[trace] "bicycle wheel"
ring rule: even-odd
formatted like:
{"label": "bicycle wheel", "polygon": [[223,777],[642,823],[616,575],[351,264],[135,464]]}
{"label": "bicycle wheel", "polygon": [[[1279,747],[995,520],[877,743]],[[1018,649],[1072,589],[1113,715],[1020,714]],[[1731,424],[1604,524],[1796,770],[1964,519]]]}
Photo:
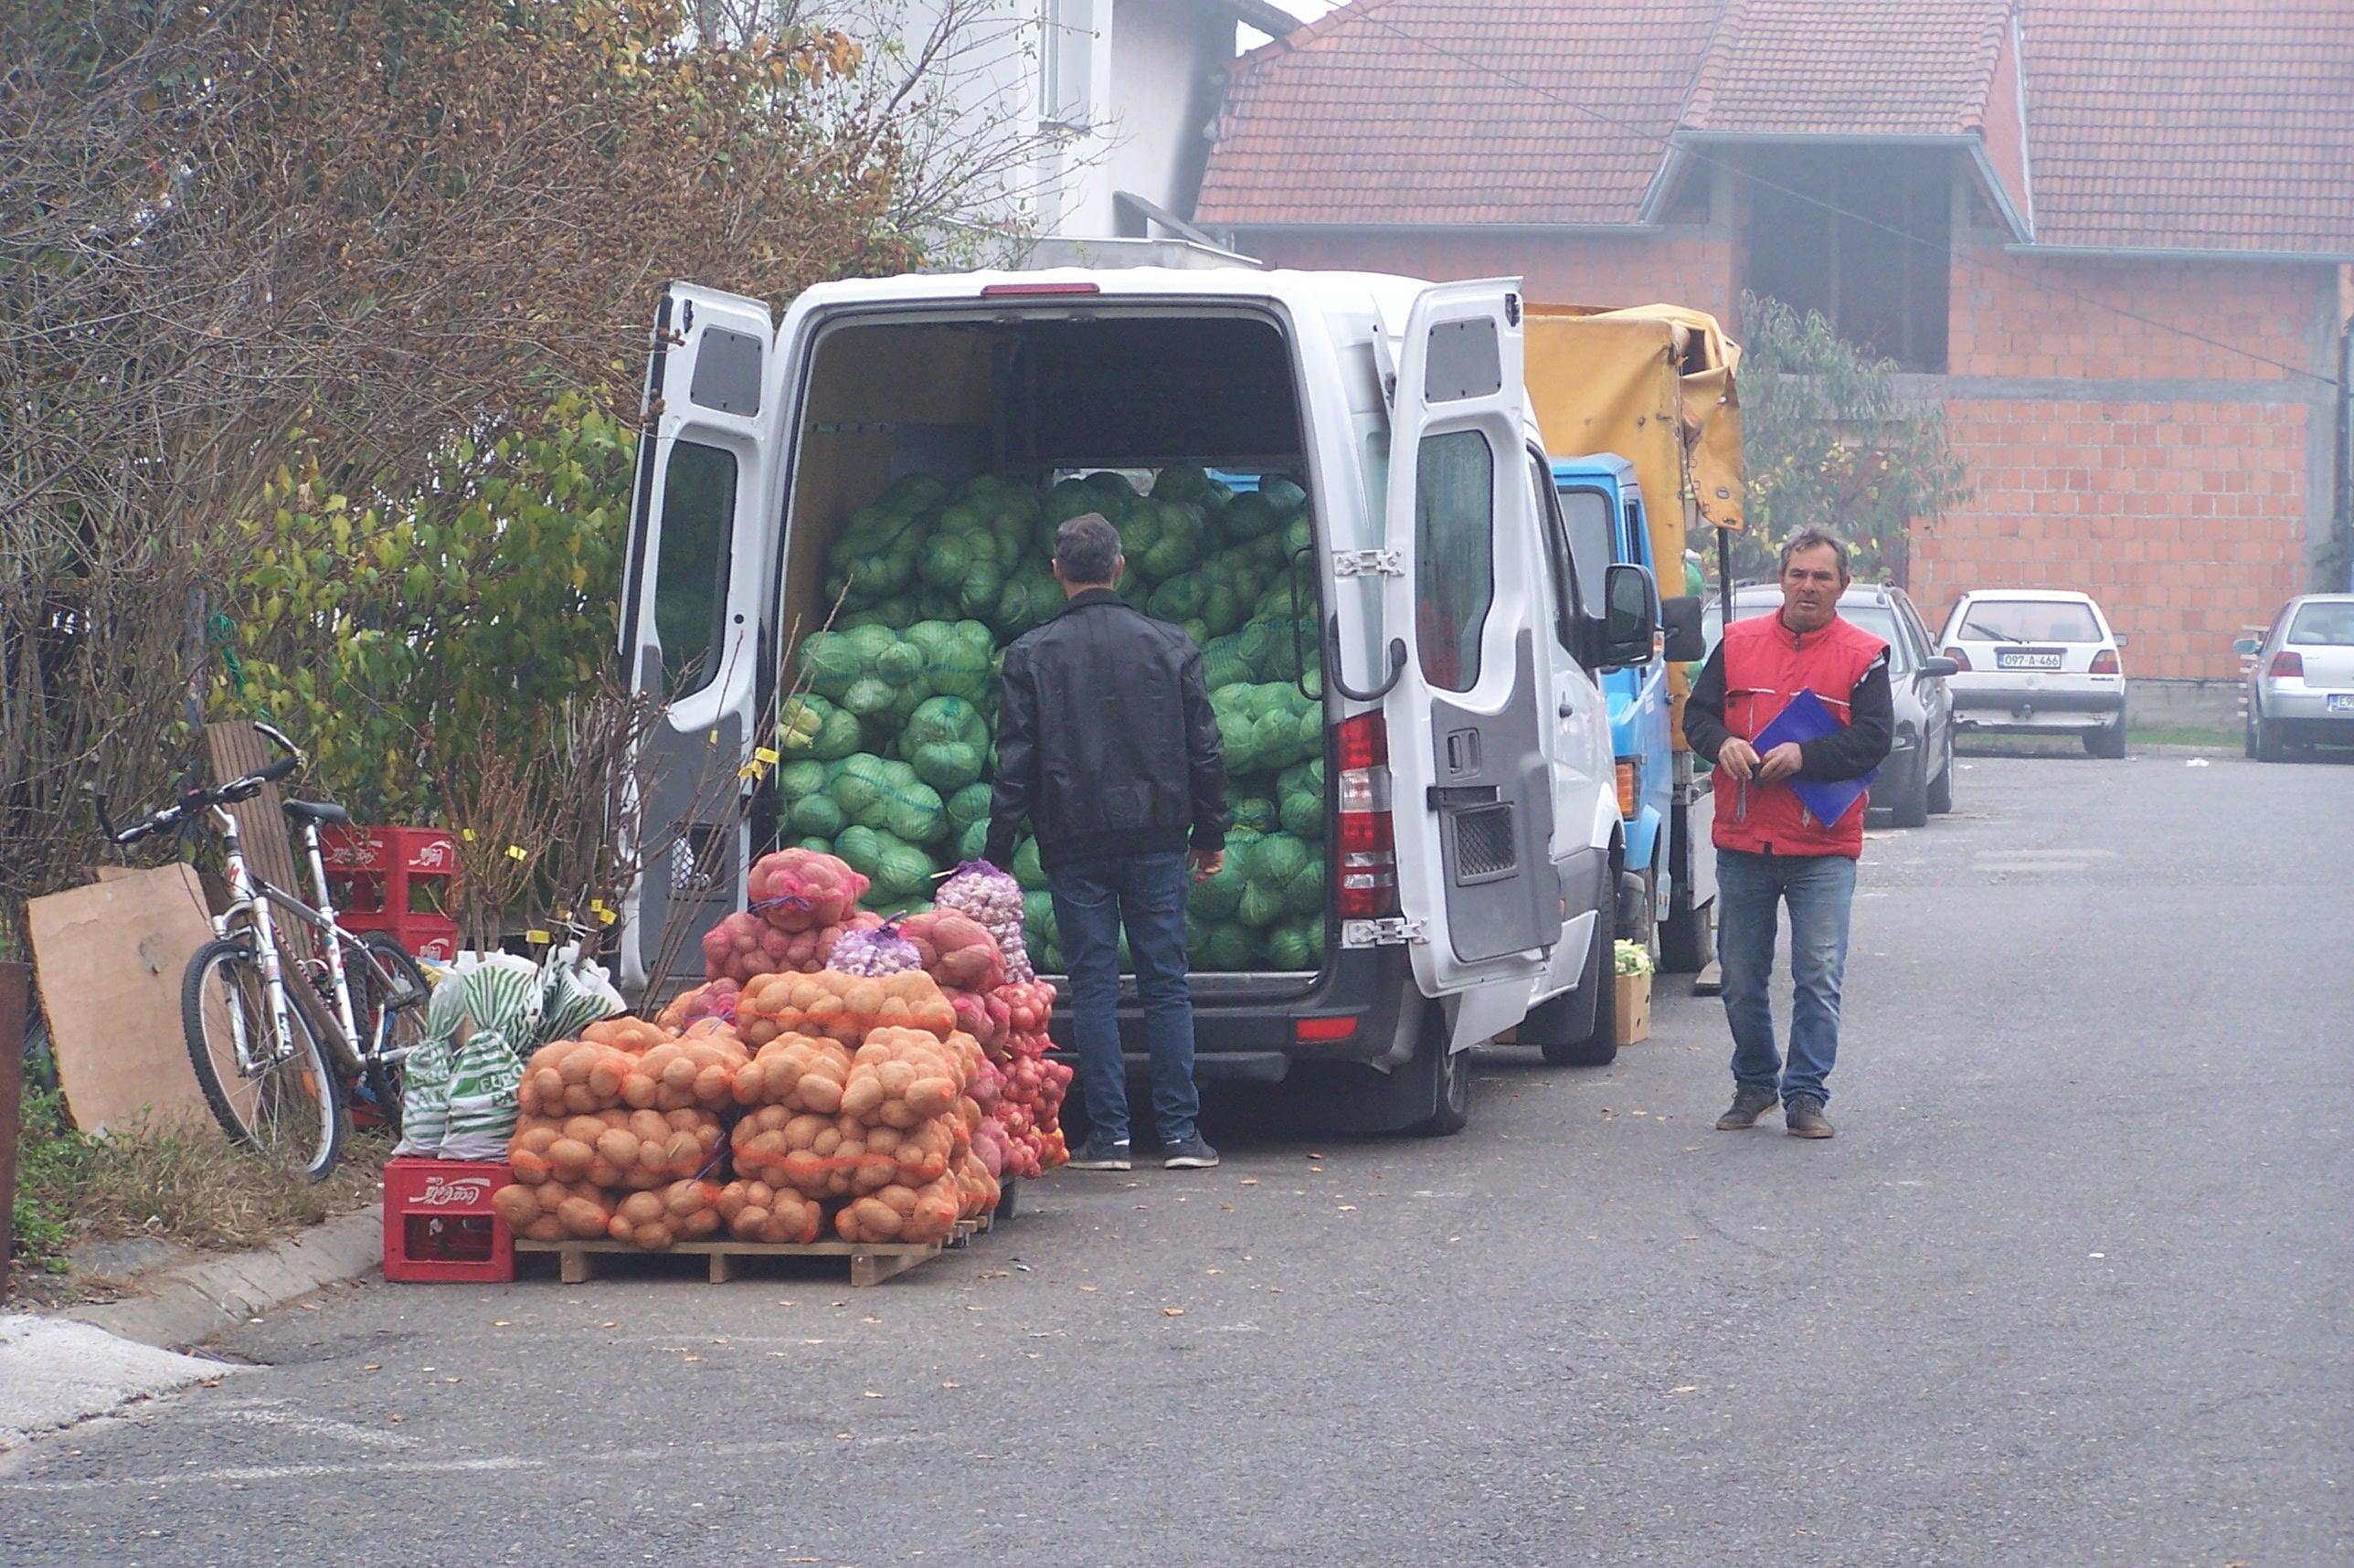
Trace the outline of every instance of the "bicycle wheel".
{"label": "bicycle wheel", "polygon": [[[184,1030],[196,1079],[223,1129],[275,1165],[316,1181],[330,1173],[339,1154],[343,1128],[340,1097],[319,1042],[299,1010],[288,1006],[292,1040],[281,1042],[274,1025],[260,968],[250,948],[238,939],[217,938],[199,948],[186,969],[183,989]],[[245,1066],[237,1049],[240,1029],[246,1043]]]}
{"label": "bicycle wheel", "polygon": [[[388,1127],[397,1133],[400,1127],[403,1053],[419,1044],[425,1036],[429,984],[416,961],[397,940],[386,933],[368,933],[359,940],[364,953],[346,955],[346,975],[360,1035],[365,1086]],[[392,999],[376,971],[378,966],[408,992],[404,999]]]}

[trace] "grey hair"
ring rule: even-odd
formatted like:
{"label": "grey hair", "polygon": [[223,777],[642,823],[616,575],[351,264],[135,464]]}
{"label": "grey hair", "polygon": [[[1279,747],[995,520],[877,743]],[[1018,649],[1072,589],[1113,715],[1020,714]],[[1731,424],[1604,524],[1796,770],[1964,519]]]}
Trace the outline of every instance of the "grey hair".
{"label": "grey hair", "polygon": [[1086,513],[1064,521],[1056,531],[1054,557],[1066,582],[1074,585],[1108,585],[1113,582],[1123,553],[1120,537],[1113,524],[1100,513]]}
{"label": "grey hair", "polygon": [[1794,555],[1801,551],[1828,546],[1833,550],[1839,565],[1840,575],[1842,581],[1851,580],[1850,549],[1845,542],[1828,529],[1819,526],[1808,526],[1802,529],[1787,542],[1781,552],[1781,567],[1786,571]]}

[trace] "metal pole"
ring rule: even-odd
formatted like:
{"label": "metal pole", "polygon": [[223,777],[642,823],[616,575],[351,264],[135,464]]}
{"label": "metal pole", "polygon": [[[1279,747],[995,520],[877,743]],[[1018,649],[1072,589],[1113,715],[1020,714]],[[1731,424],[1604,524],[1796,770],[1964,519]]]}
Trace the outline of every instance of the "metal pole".
{"label": "metal pole", "polygon": [[24,1037],[30,997],[31,967],[24,962],[0,961],[0,1300],[6,1297],[13,1237],[13,1214],[21,1118]]}

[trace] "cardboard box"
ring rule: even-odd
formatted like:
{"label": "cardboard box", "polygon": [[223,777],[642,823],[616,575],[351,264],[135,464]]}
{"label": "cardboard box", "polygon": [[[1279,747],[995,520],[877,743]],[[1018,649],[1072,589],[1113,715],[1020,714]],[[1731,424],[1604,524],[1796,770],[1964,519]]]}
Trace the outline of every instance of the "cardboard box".
{"label": "cardboard box", "polygon": [[1617,1044],[1621,1047],[1649,1040],[1650,1028],[1652,975],[1639,974],[1614,976],[1616,985]]}

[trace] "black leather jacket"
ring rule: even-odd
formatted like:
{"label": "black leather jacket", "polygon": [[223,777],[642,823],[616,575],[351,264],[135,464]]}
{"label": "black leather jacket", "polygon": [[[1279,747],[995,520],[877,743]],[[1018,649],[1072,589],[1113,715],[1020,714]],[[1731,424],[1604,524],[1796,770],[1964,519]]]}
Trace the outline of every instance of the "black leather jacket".
{"label": "black leather jacket", "polygon": [[1201,652],[1182,630],[1149,618],[1104,588],[1075,595],[1058,618],[1017,640],[1003,655],[991,821],[985,853],[994,864],[1010,866],[1020,823],[1030,820],[1045,866],[1096,857],[1222,848],[1229,823],[1222,741],[1204,684]]}

